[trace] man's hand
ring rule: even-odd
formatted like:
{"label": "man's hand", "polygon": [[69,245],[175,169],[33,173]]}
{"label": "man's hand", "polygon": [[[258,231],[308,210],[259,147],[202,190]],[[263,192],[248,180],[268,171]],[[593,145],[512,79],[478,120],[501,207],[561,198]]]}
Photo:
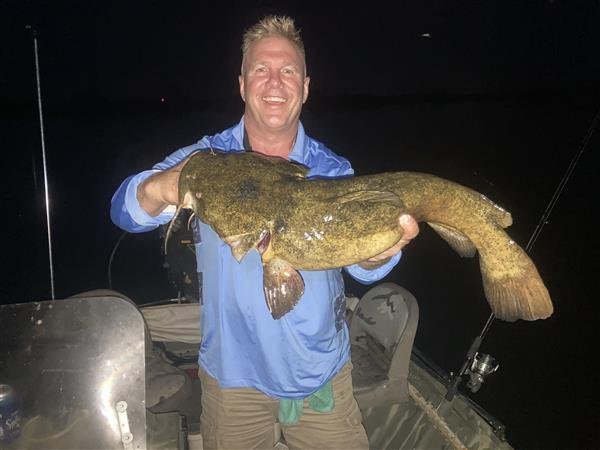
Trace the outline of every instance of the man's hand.
{"label": "man's hand", "polygon": [[395,255],[401,251],[403,247],[407,245],[411,240],[417,236],[419,232],[419,228],[417,223],[412,216],[405,214],[400,216],[398,220],[399,226],[403,228],[404,233],[401,239],[392,247],[382,253],[357,264],[361,267],[368,270],[373,270],[381,266],[387,262]]}
{"label": "man's hand", "polygon": [[137,198],[140,205],[149,215],[156,216],[162,212],[168,205],[176,205],[179,203],[178,194],[178,187],[180,174],[183,167],[189,158],[187,158],[175,166],[153,175],[148,178],[138,186],[137,194]]}

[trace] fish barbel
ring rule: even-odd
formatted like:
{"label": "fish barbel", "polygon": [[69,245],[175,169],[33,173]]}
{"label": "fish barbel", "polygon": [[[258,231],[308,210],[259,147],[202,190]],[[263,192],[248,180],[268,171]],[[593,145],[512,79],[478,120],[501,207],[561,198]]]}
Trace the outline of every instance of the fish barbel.
{"label": "fish barbel", "polygon": [[426,222],[462,257],[473,257],[478,251],[485,295],[495,316],[506,321],[543,319],[551,316],[553,308],[548,292],[534,264],[524,250],[502,230],[512,224],[512,215],[476,191],[432,175],[413,172],[396,172],[332,179],[307,178],[308,168],[281,158],[267,157],[254,152],[215,152],[211,150],[198,152],[191,156],[180,173],[179,190],[180,208],[191,208],[198,218],[212,227],[227,244],[238,262],[253,248],[260,253],[263,265],[263,288],[268,309],[277,320],[294,307],[304,292],[304,283],[298,270],[322,270],[342,267],[364,261],[387,250],[401,239],[403,231],[398,224],[400,214],[410,214],[418,222]]}

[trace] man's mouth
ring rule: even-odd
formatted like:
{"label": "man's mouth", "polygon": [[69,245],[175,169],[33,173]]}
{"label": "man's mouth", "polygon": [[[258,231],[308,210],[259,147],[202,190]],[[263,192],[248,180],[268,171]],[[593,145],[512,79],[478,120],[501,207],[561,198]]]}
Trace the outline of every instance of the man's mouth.
{"label": "man's mouth", "polygon": [[264,96],[263,95],[262,100],[269,103],[276,103],[281,104],[287,102],[287,98],[280,97],[276,96]]}

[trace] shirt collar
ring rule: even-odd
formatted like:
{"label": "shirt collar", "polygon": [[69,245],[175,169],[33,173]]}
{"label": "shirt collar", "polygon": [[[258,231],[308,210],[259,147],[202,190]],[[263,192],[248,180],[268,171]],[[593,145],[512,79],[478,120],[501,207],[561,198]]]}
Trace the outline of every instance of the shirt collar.
{"label": "shirt collar", "polygon": [[305,143],[306,141],[306,137],[304,129],[302,124],[299,120],[298,129],[296,139],[292,150],[288,156],[290,160],[304,164],[307,151]]}
{"label": "shirt collar", "polygon": [[[301,122],[299,120],[296,139],[293,147],[288,156],[290,160],[304,164],[307,151],[305,146],[306,140],[306,136],[304,128]],[[244,127],[244,119],[243,115],[240,121],[233,131],[233,136],[237,142],[239,149],[243,149]]]}

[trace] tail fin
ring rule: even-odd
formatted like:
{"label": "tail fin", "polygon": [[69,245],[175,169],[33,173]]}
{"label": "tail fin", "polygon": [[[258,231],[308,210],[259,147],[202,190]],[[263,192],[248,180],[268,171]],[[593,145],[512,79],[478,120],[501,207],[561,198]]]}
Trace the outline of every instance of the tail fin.
{"label": "tail fin", "polygon": [[480,249],[480,264],[483,281],[484,292],[493,312],[497,318],[511,322],[521,319],[532,321],[549,317],[553,312],[553,306],[548,292],[534,264],[522,248],[512,241],[509,241],[509,247],[504,249],[500,255]]}

